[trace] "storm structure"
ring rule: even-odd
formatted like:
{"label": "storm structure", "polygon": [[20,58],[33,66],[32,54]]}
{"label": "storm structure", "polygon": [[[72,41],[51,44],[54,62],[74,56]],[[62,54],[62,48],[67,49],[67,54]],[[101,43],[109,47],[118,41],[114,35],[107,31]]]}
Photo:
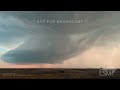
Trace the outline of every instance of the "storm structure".
{"label": "storm structure", "polygon": [[[109,66],[120,67],[119,61],[120,57],[119,49],[120,47],[120,12],[107,11],[0,11],[0,53],[1,61],[7,63],[18,64],[22,65],[27,64],[31,65],[40,64],[49,64],[56,65],[55,67],[73,67],[77,68],[82,67],[90,67],[88,68],[97,67],[104,67]],[[79,23],[63,23],[65,22],[58,23],[54,22],[50,22],[50,20],[52,21],[63,20],[61,21],[70,20],[83,20],[83,22]],[[44,22],[40,22],[40,20],[45,20],[49,22],[50,23]],[[67,63],[65,64],[63,66],[63,63]],[[59,65],[57,66],[57,64],[61,64]],[[76,60],[73,59],[76,58]],[[69,63],[70,65],[67,64]]]}

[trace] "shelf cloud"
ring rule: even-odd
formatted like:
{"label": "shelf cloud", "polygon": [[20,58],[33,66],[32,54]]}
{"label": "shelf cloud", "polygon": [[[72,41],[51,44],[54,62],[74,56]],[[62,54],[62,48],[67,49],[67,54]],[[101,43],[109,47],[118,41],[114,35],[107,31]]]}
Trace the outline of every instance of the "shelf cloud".
{"label": "shelf cloud", "polygon": [[[92,48],[97,47],[103,47],[108,46],[112,48],[118,46],[120,42],[120,12],[94,11],[44,11],[46,12],[40,11],[12,11],[2,12],[1,10],[0,15],[0,46],[3,46],[8,48],[11,46],[15,47],[14,48],[9,50],[1,56],[1,59],[6,62],[18,64],[23,64],[30,63],[34,64],[35,63],[47,63],[51,64],[56,63],[61,63],[68,59],[72,58],[72,57],[80,55],[84,52]],[[86,22],[78,24],[78,23],[67,24],[47,23],[37,23],[37,20],[82,20],[86,20]]]}

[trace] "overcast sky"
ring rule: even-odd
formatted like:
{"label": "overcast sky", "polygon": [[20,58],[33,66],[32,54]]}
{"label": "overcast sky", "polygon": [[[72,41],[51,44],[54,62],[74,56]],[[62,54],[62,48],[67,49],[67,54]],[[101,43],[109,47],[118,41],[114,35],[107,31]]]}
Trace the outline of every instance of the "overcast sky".
{"label": "overcast sky", "polygon": [[[106,11],[8,11],[0,11],[0,68],[34,68],[42,68],[40,67],[47,68],[51,67],[56,68],[89,68],[110,67],[115,67],[119,68],[120,66],[120,16],[120,12]],[[86,20],[86,22],[78,23],[59,23],[61,24],[53,23],[40,23],[36,22],[39,20]]]}

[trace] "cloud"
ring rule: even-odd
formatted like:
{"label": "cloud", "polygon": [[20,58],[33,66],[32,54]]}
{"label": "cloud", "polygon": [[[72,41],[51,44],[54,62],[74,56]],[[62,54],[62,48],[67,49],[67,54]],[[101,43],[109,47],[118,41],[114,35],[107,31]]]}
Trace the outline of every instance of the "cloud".
{"label": "cloud", "polygon": [[[87,50],[97,46],[101,47],[112,45],[119,44],[119,36],[120,30],[119,32],[120,27],[119,24],[120,22],[119,17],[120,13],[118,12],[86,12],[77,12],[54,12],[34,12],[29,12],[25,11],[20,12],[14,11],[15,12],[9,11],[11,12],[0,12],[0,45],[3,46],[10,47],[11,45],[16,46],[15,48],[7,52],[1,56],[2,60],[6,62],[19,64],[34,63],[61,63],[68,59],[69,59],[75,56],[80,55]],[[86,19],[89,21],[83,24],[38,24],[37,25],[36,20],[41,19],[55,19],[53,20],[62,19]]]}

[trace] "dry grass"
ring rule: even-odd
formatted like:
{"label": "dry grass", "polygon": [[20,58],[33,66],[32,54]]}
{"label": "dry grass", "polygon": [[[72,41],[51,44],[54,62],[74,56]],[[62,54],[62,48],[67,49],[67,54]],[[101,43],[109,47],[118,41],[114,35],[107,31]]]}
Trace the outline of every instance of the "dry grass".
{"label": "dry grass", "polygon": [[113,74],[115,75],[109,76],[100,76],[99,73],[99,69],[0,69],[0,79],[102,79],[106,78],[104,79],[114,78],[112,79],[116,78],[120,78],[120,70],[118,70]]}

